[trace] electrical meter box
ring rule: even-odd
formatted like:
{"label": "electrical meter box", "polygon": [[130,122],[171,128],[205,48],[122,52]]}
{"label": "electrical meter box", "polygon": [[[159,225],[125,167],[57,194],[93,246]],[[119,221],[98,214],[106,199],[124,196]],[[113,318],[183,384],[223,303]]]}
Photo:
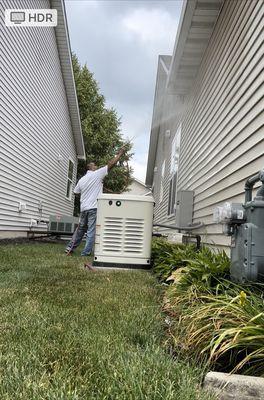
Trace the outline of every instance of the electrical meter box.
{"label": "electrical meter box", "polygon": [[150,265],[151,247],[154,201],[153,196],[126,195],[118,194],[102,194],[98,199],[95,245],[94,260],[94,265],[106,264],[113,265],[117,264],[128,265]]}
{"label": "electrical meter box", "polygon": [[183,191],[178,191],[177,195],[176,206],[176,226],[180,227],[186,227],[190,224],[192,224],[193,210],[193,206],[194,192],[189,190],[181,190]]}
{"label": "electrical meter box", "polygon": [[[245,183],[245,200],[244,204],[238,203],[232,203],[226,202],[222,207],[218,206],[214,211],[214,222],[223,224],[223,233],[231,237],[231,263],[230,274],[233,281],[241,283],[248,282],[264,282],[264,248],[263,244],[264,232],[264,167],[259,173],[247,179]],[[252,193],[254,186],[258,182],[263,183],[256,192],[256,196],[252,201]]]}

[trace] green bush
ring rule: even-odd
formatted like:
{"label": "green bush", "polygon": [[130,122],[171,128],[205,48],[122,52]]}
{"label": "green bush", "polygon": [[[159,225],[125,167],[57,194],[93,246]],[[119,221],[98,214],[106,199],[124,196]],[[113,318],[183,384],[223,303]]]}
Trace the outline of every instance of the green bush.
{"label": "green bush", "polygon": [[168,242],[166,239],[160,238],[154,238],[152,244],[152,258],[153,272],[160,281],[165,282],[172,273],[175,270],[186,266],[187,262],[186,260],[194,258],[196,253],[196,246],[192,245],[177,244]]}
{"label": "green bush", "polygon": [[192,258],[186,259],[184,260],[185,266],[182,267],[173,272],[171,276],[167,279],[177,283],[177,290],[186,291],[190,286],[195,285],[201,290],[208,290],[208,289],[219,292],[223,285],[223,279],[227,279],[229,276],[230,264],[230,260],[224,251],[220,251],[214,252],[205,246],[198,252],[194,253]]}
{"label": "green bush", "polygon": [[204,247],[198,252],[195,245],[189,245],[170,243],[166,239],[160,238],[158,239],[154,239],[152,245],[152,257],[153,271],[159,280],[169,282],[177,282],[178,286],[185,290],[193,284],[206,287],[204,289],[213,288],[217,288],[219,284],[219,280],[223,278],[229,278],[230,260],[224,251],[221,252],[212,250],[207,247]]}

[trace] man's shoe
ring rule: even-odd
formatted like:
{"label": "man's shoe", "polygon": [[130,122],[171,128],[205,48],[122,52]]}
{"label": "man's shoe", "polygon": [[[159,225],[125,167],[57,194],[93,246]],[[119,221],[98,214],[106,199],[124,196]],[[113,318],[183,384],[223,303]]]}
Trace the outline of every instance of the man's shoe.
{"label": "man's shoe", "polygon": [[91,252],[87,253],[81,253],[81,256],[90,256],[91,254]]}
{"label": "man's shoe", "polygon": [[66,255],[69,256],[73,254],[73,250],[69,249],[66,248],[65,251]]}

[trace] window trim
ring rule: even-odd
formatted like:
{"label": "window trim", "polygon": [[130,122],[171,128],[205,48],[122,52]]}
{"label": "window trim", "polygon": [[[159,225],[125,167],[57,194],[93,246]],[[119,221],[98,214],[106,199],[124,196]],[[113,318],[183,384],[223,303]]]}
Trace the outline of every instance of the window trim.
{"label": "window trim", "polygon": [[160,185],[159,200],[159,204],[162,203],[164,195],[163,181],[165,176],[166,164],[166,158],[165,158],[162,163],[161,170],[160,181]]}
{"label": "window trim", "polygon": [[182,124],[180,123],[176,131],[171,144],[170,165],[169,191],[168,199],[167,216],[168,219],[176,215],[177,188],[178,175],[179,165],[180,152],[181,142],[181,138]]}
{"label": "window trim", "polygon": [[[176,171],[172,174],[171,175],[169,181],[169,190],[168,201],[167,214],[167,218],[170,218],[176,215],[176,205],[177,189],[177,185],[178,171]],[[173,200],[173,196],[174,198],[174,203]],[[173,187],[171,186],[173,183]],[[171,211],[172,209],[172,213]]]}
{"label": "window trim", "polygon": [[[74,174],[74,170],[75,164],[72,158],[69,158],[68,161],[67,177],[66,186],[66,196],[65,196],[67,200],[71,201],[72,199],[73,190]],[[70,163],[72,163],[72,177],[71,179],[69,175],[70,171]],[[68,194],[68,185],[70,181],[69,197],[67,194]]]}

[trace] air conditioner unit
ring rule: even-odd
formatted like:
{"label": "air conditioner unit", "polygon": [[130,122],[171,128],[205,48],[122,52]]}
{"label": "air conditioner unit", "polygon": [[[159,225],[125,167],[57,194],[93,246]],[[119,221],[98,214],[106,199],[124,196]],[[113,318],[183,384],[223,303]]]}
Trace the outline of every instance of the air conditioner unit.
{"label": "air conditioner unit", "polygon": [[62,215],[51,215],[49,218],[48,230],[50,233],[61,234],[73,234],[78,225],[79,221],[79,218],[77,217]]}
{"label": "air conditioner unit", "polygon": [[150,263],[153,216],[154,200],[152,196],[148,196],[108,194],[102,194],[98,199],[98,204],[96,232],[94,260],[94,265],[117,265],[149,265]]}

